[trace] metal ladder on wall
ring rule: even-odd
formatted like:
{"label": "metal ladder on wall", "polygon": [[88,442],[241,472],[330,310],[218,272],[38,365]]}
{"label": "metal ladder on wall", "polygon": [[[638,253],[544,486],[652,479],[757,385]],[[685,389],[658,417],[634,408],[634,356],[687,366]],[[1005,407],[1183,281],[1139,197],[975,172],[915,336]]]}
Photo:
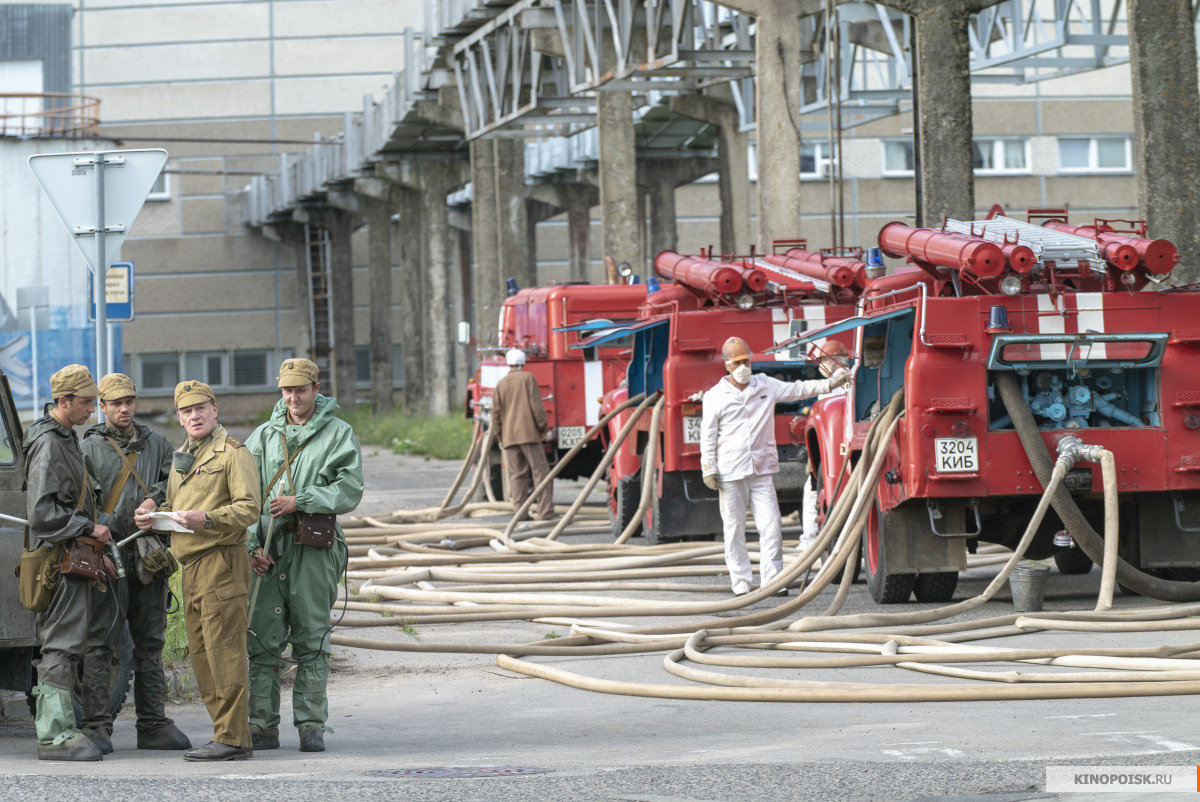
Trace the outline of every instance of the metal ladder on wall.
{"label": "metal ladder on wall", "polygon": [[999,244],[1014,243],[1024,245],[1032,249],[1040,266],[1049,260],[1059,264],[1072,264],[1082,261],[1087,262],[1092,270],[1103,273],[1107,264],[1100,253],[1097,242],[1088,238],[1049,229],[1042,226],[1002,216],[997,216],[990,219],[975,222],[946,219],[944,226],[944,231],[979,237]]}
{"label": "metal ladder on wall", "polygon": [[331,319],[331,238],[328,230],[305,225],[305,253],[308,287],[310,347],[313,360],[323,370],[329,370],[334,340]]}

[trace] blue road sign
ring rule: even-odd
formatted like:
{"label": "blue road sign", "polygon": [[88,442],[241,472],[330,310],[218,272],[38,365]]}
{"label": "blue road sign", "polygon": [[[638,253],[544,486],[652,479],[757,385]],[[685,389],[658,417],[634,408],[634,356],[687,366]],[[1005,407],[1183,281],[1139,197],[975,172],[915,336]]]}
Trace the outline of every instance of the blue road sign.
{"label": "blue road sign", "polygon": [[[106,317],[109,322],[126,322],[134,320],[134,262],[114,262],[108,269],[106,280]],[[94,322],[96,315],[93,287],[94,273],[88,270],[88,319]]]}

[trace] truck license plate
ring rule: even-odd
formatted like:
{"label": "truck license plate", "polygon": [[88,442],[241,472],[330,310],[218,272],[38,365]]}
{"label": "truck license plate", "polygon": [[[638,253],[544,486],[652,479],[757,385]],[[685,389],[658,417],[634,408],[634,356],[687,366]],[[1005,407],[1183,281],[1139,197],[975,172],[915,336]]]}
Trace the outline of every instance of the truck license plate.
{"label": "truck license plate", "polygon": [[963,437],[959,438],[935,438],[934,442],[936,458],[936,471],[940,473],[949,472],[973,472],[979,470],[978,459],[978,445],[976,437]]}
{"label": "truck license plate", "polygon": [[569,449],[575,446],[583,437],[586,430],[584,426],[562,426],[557,428],[557,444],[559,449]]}
{"label": "truck license plate", "polygon": [[702,418],[698,417],[683,417],[684,431],[684,436],[683,440],[685,444],[699,444],[701,440],[701,426]]}

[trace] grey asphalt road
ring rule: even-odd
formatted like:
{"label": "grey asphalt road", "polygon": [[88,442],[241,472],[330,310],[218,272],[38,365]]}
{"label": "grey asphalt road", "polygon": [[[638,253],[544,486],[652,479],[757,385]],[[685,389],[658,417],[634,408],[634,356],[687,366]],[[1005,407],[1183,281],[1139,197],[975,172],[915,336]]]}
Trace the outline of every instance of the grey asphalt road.
{"label": "grey asphalt road", "polygon": [[[329,752],[301,755],[294,729],[283,727],[281,750],[257,752],[252,761],[209,765],[185,763],[177,755],[136,751],[133,720],[128,709],[117,723],[114,754],[97,764],[59,765],[36,761],[31,718],[0,719],[0,786],[4,799],[78,799],[99,794],[132,799],[343,799],[494,800],[966,799],[1011,800],[1060,797],[1043,793],[1047,765],[1112,766],[1197,766],[1200,744],[1193,697],[902,704],[803,704],[676,701],[589,693],[503,670],[488,656],[398,653],[336,648],[331,679]],[[368,490],[360,511],[370,514],[438,502],[457,466],[367,449]],[[415,636],[393,627],[356,632],[364,637],[432,642],[525,642],[567,632],[563,627],[520,622],[416,626]],[[668,684],[683,683],[662,669],[662,654],[599,658],[531,658],[590,676]],[[871,683],[942,683],[950,680],[893,669],[856,669],[851,672],[749,671],[766,676]],[[1076,609],[1094,604],[1099,574],[1078,577],[1051,576],[1048,609]],[[207,740],[212,729],[201,703],[173,704],[169,713],[198,744]],[[1019,644],[1096,646],[1119,643],[1115,635],[1043,633],[1023,636]],[[482,768],[498,775],[482,778],[399,777],[391,774],[448,767]],[[1191,642],[1190,632],[1164,632],[1119,637],[1121,646]],[[979,593],[996,571],[990,568],[971,570],[960,584],[956,600]],[[844,612],[875,610],[863,585],[856,585]],[[1007,589],[974,617],[1012,611]],[[562,481],[555,490],[559,502],[572,499],[578,483]],[[1148,794],[1104,793],[1093,798],[1111,800],[1156,798]],[[1146,600],[1122,598],[1120,605],[1146,604]],[[545,773],[501,773],[504,767]],[[285,694],[284,723],[292,715]]]}

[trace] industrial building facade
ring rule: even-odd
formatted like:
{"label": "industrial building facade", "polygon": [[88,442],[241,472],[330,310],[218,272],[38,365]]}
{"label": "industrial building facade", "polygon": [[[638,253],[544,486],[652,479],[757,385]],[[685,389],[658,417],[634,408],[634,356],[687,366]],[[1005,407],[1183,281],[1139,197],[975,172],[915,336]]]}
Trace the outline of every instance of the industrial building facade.
{"label": "industrial building facade", "polygon": [[[41,91],[67,91],[100,99],[101,134],[125,147],[164,147],[170,154],[167,171],[141,212],[120,255],[136,265],[136,320],[122,326],[123,364],[154,408],[169,409],[174,383],[184,377],[204,379],[224,398],[224,408],[234,414],[250,413],[267,403],[279,359],[307,351],[321,327],[318,304],[325,295],[350,289],[322,285],[320,232],[304,250],[272,241],[241,224],[241,192],[252,176],[280,170],[280,153],[305,151],[312,141],[342,131],[347,113],[362,106],[363,95],[378,94],[404,64],[404,28],[422,25],[422,0],[76,0],[70,6],[71,77],[68,89],[56,88],[49,69]],[[1069,204],[1075,216],[1119,218],[1138,216],[1129,67],[1121,66],[1026,86],[978,85],[974,92],[975,196],[981,213],[997,202],[1010,210]],[[914,220],[912,117],[903,113],[844,131],[840,156],[847,242],[870,246],[879,227],[890,220]],[[828,164],[837,157],[825,136],[813,135],[803,147],[800,235],[819,248],[830,242]],[[704,179],[676,190],[677,249],[689,253],[714,244],[719,209],[716,183]],[[365,387],[370,377],[366,235],[359,232],[352,240],[354,327],[358,384]],[[565,214],[536,225],[538,282],[566,280],[569,246]],[[29,91],[28,55],[12,44],[23,36],[9,25],[0,54],[0,95]],[[598,223],[594,219],[589,247],[591,281],[603,281]],[[400,331],[400,294],[406,277],[394,269],[393,331]],[[396,342],[393,379],[402,384],[401,350],[423,344]],[[296,310],[296,282],[307,279],[311,302]],[[471,318],[462,292],[456,293],[452,313],[455,320]],[[460,349],[456,375],[461,389],[467,358]],[[468,260],[469,236],[457,239]],[[760,168],[751,152],[751,181]]]}

